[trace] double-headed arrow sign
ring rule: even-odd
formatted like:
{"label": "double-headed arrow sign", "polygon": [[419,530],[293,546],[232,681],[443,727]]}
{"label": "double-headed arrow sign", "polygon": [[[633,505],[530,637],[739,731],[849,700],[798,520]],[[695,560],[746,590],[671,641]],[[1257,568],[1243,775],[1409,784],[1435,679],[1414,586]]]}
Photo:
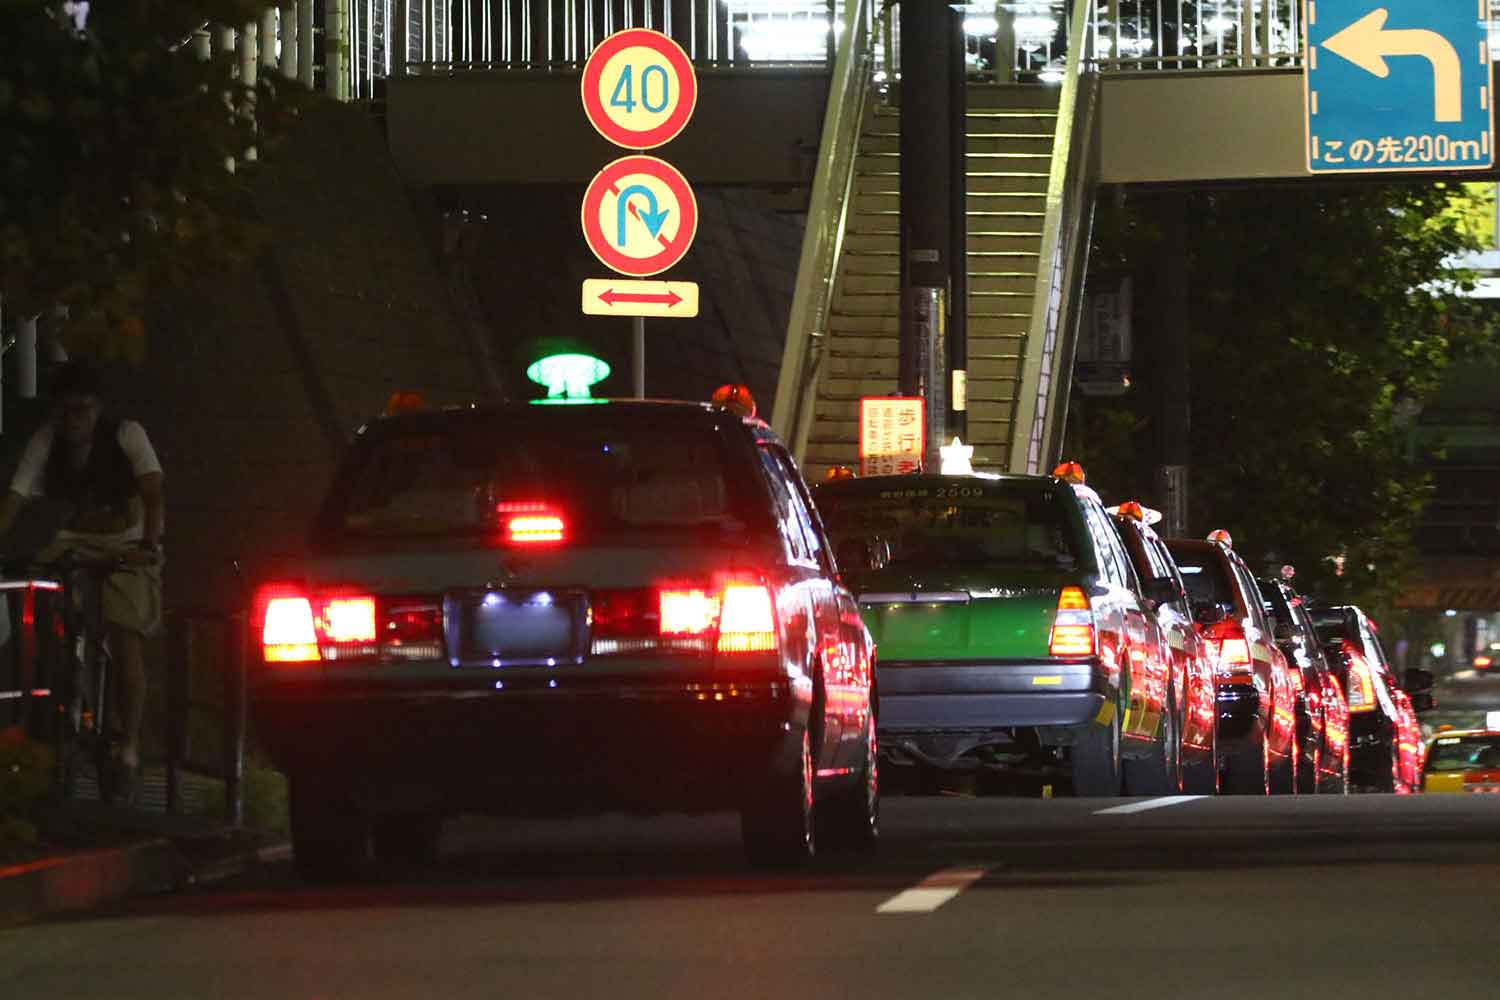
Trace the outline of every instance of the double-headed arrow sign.
{"label": "double-headed arrow sign", "polygon": [[621,315],[689,318],[698,315],[699,296],[697,283],[684,282],[616,279],[585,279],[582,289],[582,311],[590,315]]}

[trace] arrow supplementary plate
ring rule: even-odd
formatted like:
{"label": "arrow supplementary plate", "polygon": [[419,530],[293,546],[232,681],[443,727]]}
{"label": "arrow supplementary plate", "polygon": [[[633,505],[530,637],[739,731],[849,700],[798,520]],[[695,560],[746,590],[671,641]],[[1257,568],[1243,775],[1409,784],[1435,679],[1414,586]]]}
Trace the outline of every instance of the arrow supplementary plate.
{"label": "arrow supplementary plate", "polygon": [[1378,8],[1323,41],[1322,47],[1383,80],[1391,74],[1386,57],[1417,56],[1425,58],[1432,64],[1434,76],[1434,122],[1462,122],[1462,77],[1459,56],[1453,45],[1439,33],[1424,29],[1385,29],[1390,12],[1385,8]]}
{"label": "arrow supplementary plate", "polygon": [[699,286],[693,282],[615,279],[585,279],[582,289],[582,312],[587,315],[640,316],[678,318],[690,318],[698,315],[699,297]]}

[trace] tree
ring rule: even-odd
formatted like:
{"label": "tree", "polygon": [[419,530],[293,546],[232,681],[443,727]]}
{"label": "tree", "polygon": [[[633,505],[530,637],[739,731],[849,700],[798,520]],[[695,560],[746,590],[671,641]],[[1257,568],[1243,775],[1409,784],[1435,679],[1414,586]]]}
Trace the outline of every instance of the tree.
{"label": "tree", "polygon": [[[1226,527],[1254,569],[1294,564],[1299,587],[1330,600],[1354,600],[1375,609],[1389,608],[1411,555],[1411,533],[1429,491],[1421,459],[1410,447],[1409,423],[1436,388],[1445,366],[1495,344],[1495,331],[1482,306],[1460,294],[1470,279],[1444,262],[1475,245],[1456,188],[1439,185],[1302,185],[1144,194],[1102,207],[1095,258],[1105,281],[1149,268],[1159,236],[1151,221],[1161,198],[1185,199],[1191,254],[1186,272],[1172,277],[1190,286],[1193,376],[1191,525],[1195,534]],[[1070,448],[1092,463],[1091,478],[1119,492],[1149,496],[1151,395],[1164,389],[1152,378],[1153,301],[1137,295],[1134,323],[1145,352],[1136,367],[1136,392],[1120,401],[1078,400],[1070,430]]]}
{"label": "tree", "polygon": [[38,314],[60,304],[69,308],[69,339],[101,354],[139,357],[143,346],[143,308],[149,289],[232,265],[250,253],[260,239],[248,187],[257,164],[245,158],[253,146],[262,162],[306,92],[293,83],[262,73],[254,93],[234,79],[235,54],[220,50],[205,60],[192,43],[195,32],[212,24],[243,25],[259,18],[266,0],[118,0],[86,6],[52,0],[0,0],[0,177],[0,304],[9,316]]}

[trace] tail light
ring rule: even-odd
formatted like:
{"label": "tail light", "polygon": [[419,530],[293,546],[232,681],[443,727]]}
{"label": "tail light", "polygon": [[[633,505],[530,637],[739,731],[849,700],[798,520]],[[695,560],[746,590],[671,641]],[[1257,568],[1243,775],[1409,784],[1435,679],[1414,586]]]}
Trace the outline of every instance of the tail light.
{"label": "tail light", "polygon": [[592,654],[607,655],[654,651],[741,653],[774,651],[778,646],[774,603],[770,587],[759,579],[735,575],[721,577],[710,583],[666,584],[656,588],[595,591],[592,598]]}
{"label": "tail light", "polygon": [[1217,655],[1220,679],[1228,683],[1251,683],[1254,677],[1254,669],[1248,642],[1242,624],[1229,618],[1212,627],[1205,637],[1211,651]]}
{"label": "tail light", "polygon": [[1374,710],[1377,704],[1373,680],[1368,662],[1354,647],[1349,641],[1344,640],[1344,653],[1348,662],[1347,704],[1350,712],[1366,712]]}
{"label": "tail light", "polygon": [[1492,770],[1482,770],[1468,773],[1464,775],[1464,792],[1474,794],[1500,794],[1500,771]]}
{"label": "tail light", "polygon": [[441,603],[435,598],[380,597],[343,591],[310,591],[284,584],[265,587],[257,594],[255,620],[259,632],[263,658],[266,663],[439,659],[443,656],[443,623]]}
{"label": "tail light", "polygon": [[1096,649],[1094,621],[1088,597],[1080,587],[1071,586],[1063,588],[1059,596],[1056,613],[1050,635],[1049,650],[1051,656],[1092,656]]}
{"label": "tail light", "polygon": [[530,545],[562,542],[566,537],[566,522],[558,511],[539,501],[522,501],[518,502],[500,502],[495,508],[504,528],[504,533],[509,544]]}

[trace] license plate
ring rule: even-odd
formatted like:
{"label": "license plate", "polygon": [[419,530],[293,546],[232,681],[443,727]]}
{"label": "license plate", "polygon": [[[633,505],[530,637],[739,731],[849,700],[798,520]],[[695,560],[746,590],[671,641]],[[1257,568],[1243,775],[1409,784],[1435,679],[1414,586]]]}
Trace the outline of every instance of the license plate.
{"label": "license plate", "polygon": [[582,663],[587,643],[587,601],[580,591],[500,588],[448,595],[446,612],[450,664],[466,667],[549,666]]}

